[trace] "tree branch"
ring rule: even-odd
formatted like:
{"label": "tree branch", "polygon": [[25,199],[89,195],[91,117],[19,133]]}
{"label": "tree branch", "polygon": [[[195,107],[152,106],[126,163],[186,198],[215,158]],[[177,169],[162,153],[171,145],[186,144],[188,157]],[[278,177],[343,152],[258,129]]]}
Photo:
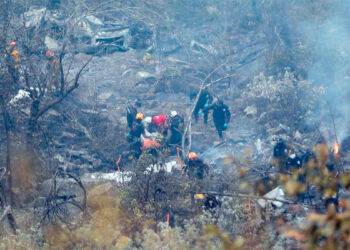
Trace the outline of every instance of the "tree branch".
{"label": "tree branch", "polygon": [[35,117],[33,117],[33,120],[37,120],[50,109],[56,105],[61,102],[74,90],[79,87],[79,79],[83,71],[93,58],[93,55],[83,66],[76,75],[73,85],[62,95],[46,105],[46,106],[39,110]]}

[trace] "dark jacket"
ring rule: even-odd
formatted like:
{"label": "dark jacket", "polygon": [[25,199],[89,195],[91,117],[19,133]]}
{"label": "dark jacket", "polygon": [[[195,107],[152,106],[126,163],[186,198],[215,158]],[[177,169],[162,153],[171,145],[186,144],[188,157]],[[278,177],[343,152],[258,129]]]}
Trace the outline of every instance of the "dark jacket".
{"label": "dark jacket", "polygon": [[221,202],[217,200],[215,196],[211,195],[206,195],[206,196],[205,200],[204,205],[207,210],[211,210],[214,209],[219,206],[219,207],[221,206]]}
{"label": "dark jacket", "polygon": [[213,105],[212,110],[213,108],[213,118],[215,125],[217,128],[218,129],[224,130],[226,129],[224,126],[225,122],[227,124],[230,122],[231,114],[227,105],[226,105],[221,102],[216,103],[218,104]]}
{"label": "dark jacket", "polygon": [[[202,91],[202,92],[199,97],[198,101],[195,107],[193,114],[196,116],[197,116],[199,111],[202,110],[203,110],[208,106],[210,105],[213,99],[213,98],[209,92],[207,91]],[[195,98],[196,95],[192,95],[190,99]]]}
{"label": "dark jacket", "polygon": [[145,132],[145,130],[143,124],[142,125],[141,120],[136,120],[132,125],[132,127],[130,133],[131,136],[136,138],[140,138],[142,134],[146,133]]}
{"label": "dark jacket", "polygon": [[126,109],[127,113],[127,120],[128,126],[131,130],[132,128],[132,126],[137,114],[137,109],[133,106],[132,105],[128,105]]}
{"label": "dark jacket", "polygon": [[287,156],[287,152],[288,148],[285,142],[281,139],[280,138],[274,147],[273,152],[273,157],[278,158],[286,158]]}
{"label": "dark jacket", "polygon": [[175,145],[180,146],[182,142],[182,139],[184,127],[184,120],[181,116],[177,115],[174,117],[170,118],[169,123],[169,127],[170,133],[167,134],[171,136],[169,136],[168,143],[171,147],[172,144],[173,146]]}
{"label": "dark jacket", "polygon": [[184,118],[178,115],[177,115],[174,117],[170,118],[169,122],[170,126],[169,125],[170,129],[177,129],[181,131],[183,130],[184,126]]}
{"label": "dark jacket", "polygon": [[203,162],[203,161],[199,159],[194,159],[196,160],[188,160],[186,163],[187,167],[185,168],[185,172],[191,177],[193,177],[199,179],[203,179],[208,173],[209,169],[208,165]]}

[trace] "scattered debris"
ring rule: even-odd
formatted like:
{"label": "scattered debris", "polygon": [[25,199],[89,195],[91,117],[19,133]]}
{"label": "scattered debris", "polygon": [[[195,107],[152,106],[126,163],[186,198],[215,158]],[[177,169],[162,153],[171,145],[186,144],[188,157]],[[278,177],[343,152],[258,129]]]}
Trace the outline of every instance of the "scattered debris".
{"label": "scattered debris", "polygon": [[[277,187],[266,194],[263,196],[270,199],[283,200],[285,195],[283,190],[281,186],[279,186]],[[258,204],[263,208],[265,208],[267,203],[270,203],[277,207],[281,207],[283,204],[282,202],[278,201],[270,201],[259,199],[257,200]]]}
{"label": "scattered debris", "polygon": [[23,98],[28,98],[30,97],[30,93],[24,90],[20,89],[18,92],[18,94],[9,101],[10,106],[11,105],[15,105],[19,100],[25,99]]}
{"label": "scattered debris", "polygon": [[250,114],[251,116],[255,116],[257,114],[257,110],[256,106],[252,105],[253,106],[249,106],[244,109],[244,111],[248,117]]}

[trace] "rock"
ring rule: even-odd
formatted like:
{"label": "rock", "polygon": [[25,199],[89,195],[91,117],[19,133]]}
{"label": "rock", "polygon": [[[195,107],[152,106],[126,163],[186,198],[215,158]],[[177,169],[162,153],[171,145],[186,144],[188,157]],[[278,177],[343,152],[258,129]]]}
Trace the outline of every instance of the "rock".
{"label": "rock", "polygon": [[47,115],[49,116],[58,117],[60,116],[60,113],[53,109],[51,109],[47,111]]}
{"label": "rock", "polygon": [[253,106],[249,106],[244,109],[244,111],[248,117],[250,115],[255,116],[257,113],[257,109],[255,105],[251,105]]}
{"label": "rock", "polygon": [[44,42],[47,48],[54,51],[58,51],[60,48],[59,43],[55,40],[48,36],[47,37],[46,35],[45,40]]}
{"label": "rock", "polygon": [[137,77],[140,79],[149,78],[150,77],[154,77],[151,73],[142,71],[141,71],[137,73]]}
{"label": "rock", "polygon": [[56,154],[54,157],[54,159],[57,159],[60,164],[64,164],[65,162],[64,156],[63,158],[60,154]]}
{"label": "rock", "polygon": [[100,167],[102,163],[102,160],[100,159],[96,160],[93,162],[93,167],[96,168]]}
{"label": "rock", "polygon": [[294,137],[296,138],[294,139],[301,140],[302,138],[302,136],[300,132],[298,131],[296,131]]}
{"label": "rock", "polygon": [[24,15],[25,23],[25,27],[32,27],[40,25],[40,23],[42,19],[45,15],[46,11],[46,8],[41,8],[43,9],[37,9],[25,12]]}
{"label": "rock", "polygon": [[89,16],[86,16],[86,20],[90,22],[90,24],[94,25],[99,26],[103,25],[103,23],[100,19],[95,16],[91,15],[87,15]]}
{"label": "rock", "polygon": [[120,117],[119,122],[122,126],[126,126],[127,124],[127,120],[125,116],[121,116],[123,117]]}
{"label": "rock", "polygon": [[27,91],[20,89],[15,97],[12,98],[9,102],[10,105],[14,105],[19,101],[23,99],[25,99],[30,97],[30,93]]}
{"label": "rock", "polygon": [[107,102],[107,101],[112,95],[112,93],[108,92],[101,94],[97,97],[103,102]]}
{"label": "rock", "polygon": [[210,45],[206,45],[198,42],[194,40],[192,40],[190,44],[190,49],[193,51],[197,53],[202,53],[203,51],[212,54],[217,54],[217,52],[214,47]]}

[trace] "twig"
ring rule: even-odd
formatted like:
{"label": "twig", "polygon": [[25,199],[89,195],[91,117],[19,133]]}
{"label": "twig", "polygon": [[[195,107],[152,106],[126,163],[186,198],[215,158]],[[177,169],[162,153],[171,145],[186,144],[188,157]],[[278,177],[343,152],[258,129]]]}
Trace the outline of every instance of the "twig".
{"label": "twig", "polygon": [[327,104],[329,108],[329,110],[331,117],[333,125],[334,133],[336,141],[336,143],[339,143],[337,136],[335,123],[333,111],[332,111],[330,103],[327,101]]}
{"label": "twig", "polygon": [[3,213],[0,218],[0,223],[3,219],[8,213],[11,207],[10,206],[6,206],[8,207],[5,207],[5,209]]}

